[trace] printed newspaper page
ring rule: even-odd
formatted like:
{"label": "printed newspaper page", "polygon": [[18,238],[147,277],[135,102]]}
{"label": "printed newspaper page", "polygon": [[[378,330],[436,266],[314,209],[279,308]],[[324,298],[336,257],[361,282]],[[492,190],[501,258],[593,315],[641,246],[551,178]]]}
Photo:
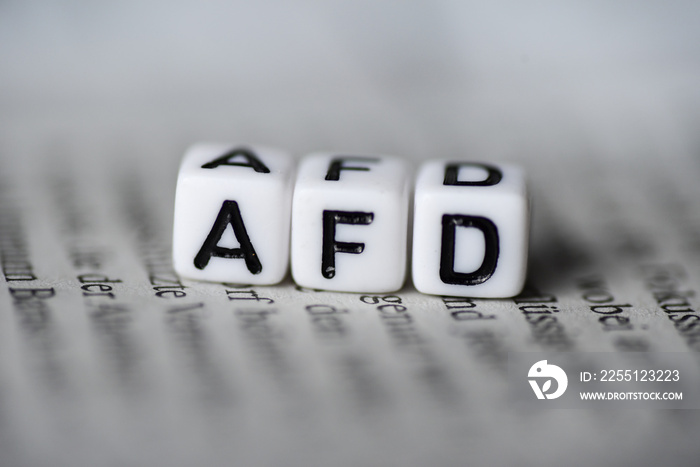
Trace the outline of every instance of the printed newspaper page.
{"label": "printed newspaper page", "polygon": [[[0,3],[0,375],[0,466],[206,466],[697,465],[700,454],[700,115],[697,6],[575,2],[557,7],[510,2],[255,2],[127,2],[101,7],[71,2]],[[276,286],[198,282],[180,277],[172,268],[173,207],[178,167],[187,147],[198,142],[265,145],[289,151],[298,159],[317,150],[404,157],[414,170],[431,158],[518,164],[526,173],[532,208],[527,284],[522,294],[505,300],[432,296],[417,293],[410,280],[395,293],[337,293],[296,287],[290,276]]]}

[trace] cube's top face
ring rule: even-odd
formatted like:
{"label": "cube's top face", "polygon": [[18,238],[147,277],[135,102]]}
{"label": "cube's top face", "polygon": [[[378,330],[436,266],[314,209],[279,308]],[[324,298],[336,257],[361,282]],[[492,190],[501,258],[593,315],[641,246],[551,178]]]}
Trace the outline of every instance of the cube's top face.
{"label": "cube's top face", "polygon": [[500,164],[454,160],[435,160],[424,163],[421,167],[416,182],[416,192],[429,193],[437,192],[446,194],[452,192],[467,195],[471,193],[482,194],[527,197],[525,174],[520,167],[507,164]]}
{"label": "cube's top face", "polygon": [[289,179],[293,175],[294,161],[290,155],[283,151],[272,148],[254,145],[241,145],[208,143],[194,145],[187,150],[180,167],[180,177],[197,179],[202,178],[212,181],[238,179],[268,181]]}
{"label": "cube's top face", "polygon": [[410,183],[410,173],[408,164],[402,158],[380,155],[359,155],[344,153],[315,153],[305,157],[299,165],[297,179],[297,189],[328,190],[354,192],[360,191],[371,192],[378,194],[395,192],[400,193],[406,190]]}

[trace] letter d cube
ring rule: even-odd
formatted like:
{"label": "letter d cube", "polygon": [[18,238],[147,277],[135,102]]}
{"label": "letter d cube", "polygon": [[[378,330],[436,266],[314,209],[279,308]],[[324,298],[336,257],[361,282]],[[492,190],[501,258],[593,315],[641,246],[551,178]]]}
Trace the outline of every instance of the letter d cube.
{"label": "letter d cube", "polygon": [[503,298],[517,295],[524,285],[527,259],[529,224],[529,204],[524,175],[519,168],[507,165],[495,165],[464,162],[429,161],[420,168],[415,190],[412,276],[416,290],[429,294],[472,297]]}
{"label": "letter d cube", "polygon": [[294,174],[294,161],[288,154],[274,149],[252,146],[235,146],[215,144],[200,144],[189,149],[183,159],[179,172],[176,193],[173,244],[173,264],[177,273],[186,278],[222,282],[254,284],[273,284],[282,281],[288,268],[291,206]]}

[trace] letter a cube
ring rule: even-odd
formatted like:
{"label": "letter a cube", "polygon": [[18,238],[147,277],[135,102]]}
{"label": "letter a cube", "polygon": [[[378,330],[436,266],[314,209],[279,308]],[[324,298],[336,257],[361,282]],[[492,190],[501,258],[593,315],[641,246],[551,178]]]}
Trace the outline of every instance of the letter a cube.
{"label": "letter a cube", "polygon": [[186,278],[222,282],[253,284],[274,284],[283,280],[288,268],[291,204],[294,176],[294,162],[290,155],[275,149],[253,146],[236,146],[216,144],[200,144],[189,149],[182,160],[176,189],[173,246],[173,264],[177,273]]}
{"label": "letter a cube", "polygon": [[418,174],[415,191],[412,267],[413,282],[418,291],[429,294],[470,297],[503,298],[517,295],[524,285],[527,259],[529,224],[529,204],[524,175],[520,169],[513,166],[465,162],[429,161],[422,165]]}
{"label": "letter a cube", "polygon": [[299,167],[293,202],[291,259],[293,279],[301,286],[320,289],[351,292],[390,292],[400,289],[405,280],[406,268],[410,178],[407,164],[402,159],[385,156],[357,156],[322,153],[305,157]]}

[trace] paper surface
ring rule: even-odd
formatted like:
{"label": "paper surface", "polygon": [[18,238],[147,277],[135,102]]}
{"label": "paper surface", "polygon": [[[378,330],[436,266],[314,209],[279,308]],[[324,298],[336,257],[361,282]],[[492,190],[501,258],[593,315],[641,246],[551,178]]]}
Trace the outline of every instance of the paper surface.
{"label": "paper surface", "polygon": [[[463,44],[449,35],[384,65],[392,47],[350,40],[352,30],[333,30],[343,11],[328,19],[324,14],[297,17],[328,41],[298,36],[309,52],[299,58],[307,64],[322,56],[330,71],[308,82],[292,68],[278,89],[262,63],[251,61],[254,76],[237,74],[220,64],[220,74],[239,77],[232,85],[202,76],[189,88],[174,78],[180,101],[153,84],[153,94],[122,102],[120,85],[108,99],[89,86],[79,92],[87,98],[59,106],[76,84],[56,78],[56,92],[20,78],[30,68],[8,68],[0,133],[0,247],[4,282],[0,290],[0,465],[404,465],[561,465],[579,463],[616,465],[697,464],[700,417],[697,410],[522,410],[509,397],[508,361],[510,352],[602,352],[622,356],[626,352],[683,352],[700,359],[700,327],[692,316],[700,316],[700,184],[699,95],[694,65],[680,60],[624,86],[614,70],[588,77],[571,72],[557,91],[550,88],[546,58],[512,78],[497,62],[486,72],[461,67],[492,62],[476,52],[463,62],[441,61],[442,46]],[[534,202],[528,289],[520,298],[503,300],[455,299],[418,294],[410,284],[395,294],[345,294],[298,289],[290,279],[272,288],[200,283],[177,278],[171,267],[172,208],[178,163],[187,145],[201,140],[261,143],[283,147],[299,155],[318,149],[397,154],[417,163],[431,156],[518,163],[526,170]],[[416,65],[430,61],[443,76],[438,80]],[[397,26],[392,35],[400,46],[411,34]],[[424,19],[445,26],[449,14]],[[419,18],[426,8],[412,6],[411,15]],[[98,75],[85,82],[104,84]]]}

